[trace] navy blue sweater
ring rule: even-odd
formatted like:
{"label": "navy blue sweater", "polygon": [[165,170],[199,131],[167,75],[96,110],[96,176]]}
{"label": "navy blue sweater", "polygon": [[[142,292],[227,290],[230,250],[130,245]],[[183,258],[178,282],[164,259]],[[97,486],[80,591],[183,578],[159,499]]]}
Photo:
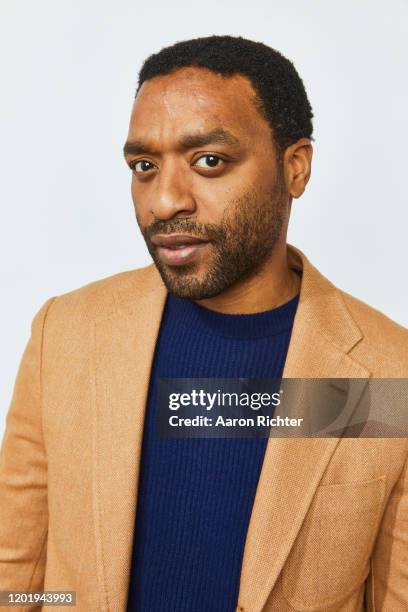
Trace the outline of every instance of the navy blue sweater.
{"label": "navy blue sweater", "polygon": [[187,378],[212,377],[281,378],[298,301],[298,296],[278,308],[255,314],[225,314],[212,311],[187,300],[168,294],[154,357],[144,429],[132,564],[129,585],[128,612],[232,612],[236,609],[245,540],[258,481],[268,438],[211,438],[165,439],[157,436],[155,408],[157,377]]}

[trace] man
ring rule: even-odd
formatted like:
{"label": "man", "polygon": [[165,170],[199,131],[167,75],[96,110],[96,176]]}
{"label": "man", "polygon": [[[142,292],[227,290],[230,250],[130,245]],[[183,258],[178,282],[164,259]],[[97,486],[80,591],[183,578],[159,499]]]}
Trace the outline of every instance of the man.
{"label": "man", "polygon": [[[132,194],[138,224],[154,263],[144,268],[124,272],[47,300],[33,320],[31,336],[22,359],[8,416],[0,463],[0,590],[75,590],[77,609],[87,611],[307,611],[408,610],[408,495],[406,438],[287,437],[161,439],[155,430],[159,378],[405,378],[408,370],[407,331],[374,309],[334,287],[299,250],[285,243],[292,200],[302,196],[312,171],[312,112],[302,81],[290,61],[268,46],[238,37],[214,36],[177,43],[148,58],[142,67],[124,153],[132,174]],[[302,397],[294,407],[302,409]]]}

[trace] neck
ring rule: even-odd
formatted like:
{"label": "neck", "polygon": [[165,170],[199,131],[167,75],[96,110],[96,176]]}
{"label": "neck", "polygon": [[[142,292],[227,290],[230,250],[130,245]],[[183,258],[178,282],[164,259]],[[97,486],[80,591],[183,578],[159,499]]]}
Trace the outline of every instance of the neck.
{"label": "neck", "polygon": [[275,308],[285,303],[297,295],[300,289],[300,277],[288,267],[286,243],[277,243],[271,255],[265,263],[260,271],[250,278],[235,284],[217,296],[200,300],[195,300],[196,303],[208,309],[227,314],[251,314],[268,310]]}

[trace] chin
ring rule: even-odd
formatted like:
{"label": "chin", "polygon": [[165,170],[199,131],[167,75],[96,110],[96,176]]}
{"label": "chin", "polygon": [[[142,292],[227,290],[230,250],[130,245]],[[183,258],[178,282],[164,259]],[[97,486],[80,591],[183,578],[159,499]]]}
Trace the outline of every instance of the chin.
{"label": "chin", "polygon": [[[176,280],[174,279],[164,281],[168,291],[177,297],[192,300],[200,300],[214,297],[220,294],[222,290],[221,291],[217,288],[201,285],[195,277],[190,277],[189,280],[185,279],[185,283],[181,277]],[[197,282],[193,282],[195,278]]]}
{"label": "chin", "polygon": [[193,262],[179,266],[166,266],[159,262],[155,262],[167,290],[175,296],[179,298],[194,300],[200,300],[215,297],[224,291],[226,287],[215,280],[214,275],[211,271],[211,267],[203,265],[198,262]]}

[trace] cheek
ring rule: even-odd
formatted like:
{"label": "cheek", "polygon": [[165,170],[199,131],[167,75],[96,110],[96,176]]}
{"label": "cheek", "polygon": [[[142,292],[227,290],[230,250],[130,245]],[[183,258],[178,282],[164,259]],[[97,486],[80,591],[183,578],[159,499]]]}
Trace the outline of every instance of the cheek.
{"label": "cheek", "polygon": [[140,200],[139,193],[140,190],[137,187],[136,180],[133,174],[132,173],[131,188],[131,193],[133,201],[136,204]]}
{"label": "cheek", "polygon": [[134,177],[132,177],[131,190],[131,194],[136,213],[139,218],[143,221],[148,217],[149,211],[148,198],[146,193],[144,193],[140,186]]}
{"label": "cheek", "polygon": [[245,183],[236,175],[235,181],[225,177],[204,180],[199,178],[195,180],[192,186],[192,196],[196,205],[198,220],[203,223],[212,223],[219,224],[238,198],[239,199],[245,189]]}
{"label": "cheek", "polygon": [[199,176],[194,182],[194,191],[197,201],[203,201],[203,207],[216,211],[220,218],[224,211],[228,211],[247,194],[269,192],[276,181],[274,169],[267,165],[263,161],[256,158],[250,158],[241,163],[233,164],[230,171],[218,178],[210,179],[203,179]]}

